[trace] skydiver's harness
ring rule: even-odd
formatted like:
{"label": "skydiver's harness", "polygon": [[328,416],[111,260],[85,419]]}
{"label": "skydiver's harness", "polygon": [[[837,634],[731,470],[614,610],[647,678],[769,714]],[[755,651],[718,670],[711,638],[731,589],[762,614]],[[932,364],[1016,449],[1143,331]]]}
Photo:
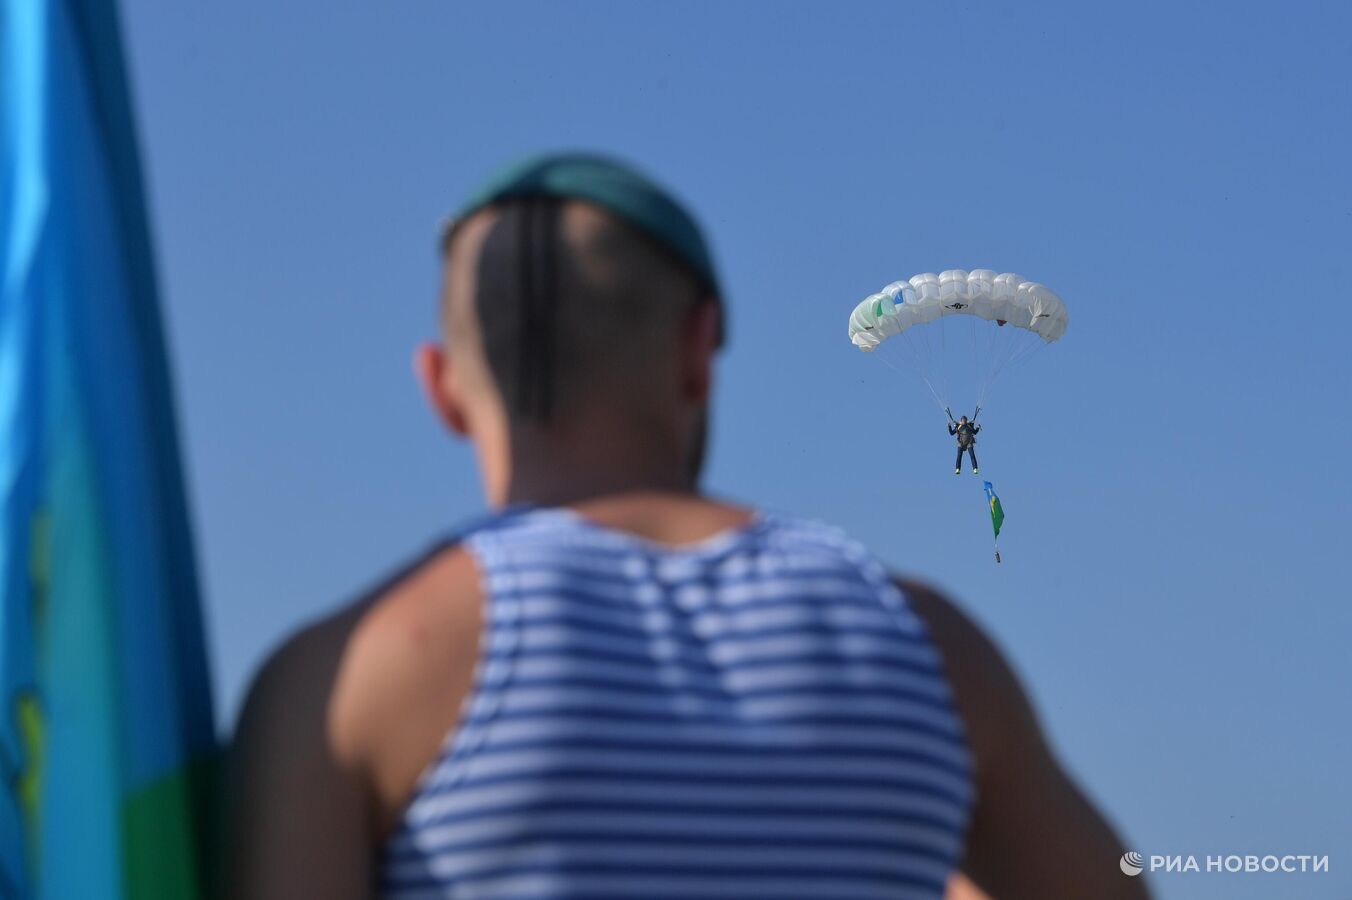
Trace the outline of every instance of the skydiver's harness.
{"label": "skydiver's harness", "polygon": [[966,426],[960,425],[953,417],[950,409],[945,409],[951,423],[950,434],[956,434],[960,448],[968,448],[976,443],[976,418],[979,414],[981,407],[977,407],[972,418],[968,422]]}

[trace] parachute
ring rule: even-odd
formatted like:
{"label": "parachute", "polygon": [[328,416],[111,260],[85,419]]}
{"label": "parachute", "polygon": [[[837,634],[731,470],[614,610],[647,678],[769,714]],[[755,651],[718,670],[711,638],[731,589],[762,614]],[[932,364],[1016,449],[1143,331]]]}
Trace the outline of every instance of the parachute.
{"label": "parachute", "polygon": [[861,301],[849,316],[849,336],[852,343],[867,354],[881,348],[907,365],[924,383],[940,408],[950,415],[949,387],[955,376],[969,378],[977,412],[985,403],[990,387],[1004,371],[1064,336],[1069,320],[1064,302],[1054,292],[1017,274],[980,269],[926,273],[892,283]]}

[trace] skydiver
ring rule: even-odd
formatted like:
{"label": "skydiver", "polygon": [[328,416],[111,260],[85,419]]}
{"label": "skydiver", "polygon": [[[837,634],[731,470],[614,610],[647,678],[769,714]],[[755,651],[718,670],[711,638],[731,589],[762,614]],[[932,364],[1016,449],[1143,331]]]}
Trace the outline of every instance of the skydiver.
{"label": "skydiver", "polygon": [[948,434],[956,435],[958,448],[954,474],[959,475],[961,471],[962,457],[965,449],[971,461],[972,474],[979,475],[979,470],[974,450],[976,435],[982,427],[974,422],[970,422],[966,416],[962,416],[957,423],[950,422],[948,426]]}

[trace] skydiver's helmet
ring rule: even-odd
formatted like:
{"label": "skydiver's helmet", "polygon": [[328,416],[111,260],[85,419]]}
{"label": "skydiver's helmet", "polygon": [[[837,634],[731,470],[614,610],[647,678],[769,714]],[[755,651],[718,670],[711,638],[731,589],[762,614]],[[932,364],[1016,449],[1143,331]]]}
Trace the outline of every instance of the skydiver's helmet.
{"label": "skydiver's helmet", "polygon": [[959,424],[964,424],[968,422],[968,420],[966,416],[961,416],[960,419]]}

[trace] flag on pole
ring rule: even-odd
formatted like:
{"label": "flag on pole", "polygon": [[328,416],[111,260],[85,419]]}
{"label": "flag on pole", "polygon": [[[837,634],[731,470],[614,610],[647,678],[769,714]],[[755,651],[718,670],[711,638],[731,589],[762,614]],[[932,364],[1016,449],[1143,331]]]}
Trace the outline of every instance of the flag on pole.
{"label": "flag on pole", "polygon": [[991,482],[985,480],[984,487],[990,510],[995,539],[998,541],[998,537],[1005,517],[1000,500],[994,490]]}
{"label": "flag on pole", "polygon": [[202,775],[214,756],[214,730],[198,593],[138,159],[116,13],[112,0],[0,0],[0,775],[0,896],[57,900],[200,897],[203,857]]}

